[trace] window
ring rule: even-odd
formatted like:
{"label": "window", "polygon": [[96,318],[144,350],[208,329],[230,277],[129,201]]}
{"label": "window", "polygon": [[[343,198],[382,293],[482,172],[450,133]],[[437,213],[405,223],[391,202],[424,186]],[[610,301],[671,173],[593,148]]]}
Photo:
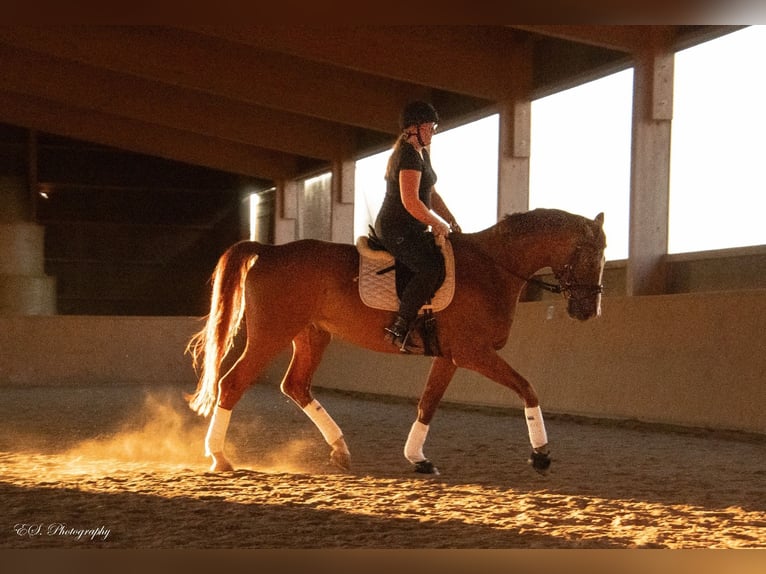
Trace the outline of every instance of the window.
{"label": "window", "polygon": [[270,188],[266,190],[250,193],[246,196],[247,200],[247,208],[249,212],[248,223],[249,223],[248,238],[254,241],[258,241],[262,243],[271,243],[273,240],[273,230],[272,219],[274,208],[276,188]]}
{"label": "window", "polygon": [[355,189],[354,210],[354,238],[368,235],[368,225],[374,225],[375,219],[382,203],[385,194],[386,184],[384,177],[386,165],[390,150],[386,151],[358,160],[355,165],[355,180],[354,185]]}
{"label": "window", "polygon": [[766,26],[753,26],[677,53],[675,60],[674,113],[672,131],[669,218],[669,253],[676,253],[766,244],[766,226],[762,223],[766,196],[766,155],[763,143],[766,132],[766,76],[762,70],[762,56],[766,51]]}
{"label": "window", "polygon": [[324,240],[331,240],[332,236],[332,174],[328,172],[319,176],[307,179],[303,183],[303,187],[298,194],[297,225],[297,239],[303,239],[308,238]]}
{"label": "window", "polygon": [[591,218],[603,211],[605,215],[605,229],[608,245],[605,255],[608,260],[623,259],[628,257],[633,73],[631,69],[531,102],[530,209],[541,207],[561,209]]}
{"label": "window", "polygon": [[497,219],[498,167],[498,144],[499,116],[495,114],[448,131],[437,133],[432,142],[432,164],[438,176],[436,188],[452,212],[464,232],[473,232],[480,231],[495,224]]}

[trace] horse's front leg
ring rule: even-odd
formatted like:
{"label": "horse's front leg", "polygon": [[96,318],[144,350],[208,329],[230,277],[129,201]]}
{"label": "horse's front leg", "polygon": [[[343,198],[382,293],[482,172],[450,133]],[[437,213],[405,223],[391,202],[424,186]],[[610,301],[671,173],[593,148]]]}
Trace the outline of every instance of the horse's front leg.
{"label": "horse's front leg", "polygon": [[532,385],[522,376],[509,365],[494,351],[478,357],[472,358],[470,364],[463,365],[512,390],[524,401],[524,410],[532,451],[529,462],[535,470],[543,474],[549,469],[551,462],[549,451],[547,434],[537,394]]}
{"label": "horse's front leg", "polygon": [[439,474],[438,470],[431,461],[427,459],[423,453],[423,446],[428,433],[430,423],[441,399],[457,368],[450,360],[440,357],[435,357],[432,362],[425,388],[418,403],[418,415],[410,430],[404,449],[404,455],[415,467],[416,472],[427,474]]}

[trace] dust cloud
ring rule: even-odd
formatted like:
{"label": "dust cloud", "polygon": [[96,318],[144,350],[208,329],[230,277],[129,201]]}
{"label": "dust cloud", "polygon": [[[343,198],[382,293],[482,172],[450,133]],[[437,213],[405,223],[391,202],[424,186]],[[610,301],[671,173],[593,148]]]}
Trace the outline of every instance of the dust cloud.
{"label": "dust cloud", "polygon": [[[93,470],[100,465],[107,472],[110,465],[125,464],[182,468],[206,471],[212,462],[204,453],[204,440],[209,420],[191,412],[183,401],[172,393],[146,391],[141,408],[132,412],[113,432],[79,442],[62,455],[71,462],[68,466],[73,469],[79,465]],[[305,438],[275,440],[263,417],[250,415],[233,419],[225,449],[226,454],[238,468],[262,472],[306,472],[312,469],[304,463],[307,454],[315,446],[316,440]],[[241,448],[237,446],[241,441],[245,446]]]}

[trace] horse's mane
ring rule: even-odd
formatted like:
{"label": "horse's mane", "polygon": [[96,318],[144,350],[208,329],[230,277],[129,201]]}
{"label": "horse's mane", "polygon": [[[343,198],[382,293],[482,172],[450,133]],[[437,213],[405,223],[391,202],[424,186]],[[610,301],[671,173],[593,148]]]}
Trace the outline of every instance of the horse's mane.
{"label": "horse's mane", "polygon": [[587,234],[592,234],[592,222],[585,217],[557,209],[538,208],[527,212],[519,212],[505,215],[498,225],[498,230],[503,234],[514,236],[526,235],[534,233],[547,233],[564,230]]}

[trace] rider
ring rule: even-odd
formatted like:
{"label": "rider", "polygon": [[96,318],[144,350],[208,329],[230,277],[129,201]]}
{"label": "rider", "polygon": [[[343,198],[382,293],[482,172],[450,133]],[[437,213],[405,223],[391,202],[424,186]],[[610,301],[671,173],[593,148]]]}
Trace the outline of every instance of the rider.
{"label": "rider", "polygon": [[429,147],[439,120],[437,112],[431,104],[423,101],[415,101],[405,105],[400,117],[401,133],[394,146],[388,161],[385,177],[387,184],[386,194],[375,223],[375,231],[383,246],[398,260],[411,270],[412,276],[401,296],[399,311],[394,323],[385,329],[385,339],[396,345],[403,353],[412,351],[407,346],[407,340],[421,307],[433,296],[444,276],[444,259],[434,237],[445,237],[451,232],[461,232],[457,222],[434,187],[437,177],[431,165]]}

